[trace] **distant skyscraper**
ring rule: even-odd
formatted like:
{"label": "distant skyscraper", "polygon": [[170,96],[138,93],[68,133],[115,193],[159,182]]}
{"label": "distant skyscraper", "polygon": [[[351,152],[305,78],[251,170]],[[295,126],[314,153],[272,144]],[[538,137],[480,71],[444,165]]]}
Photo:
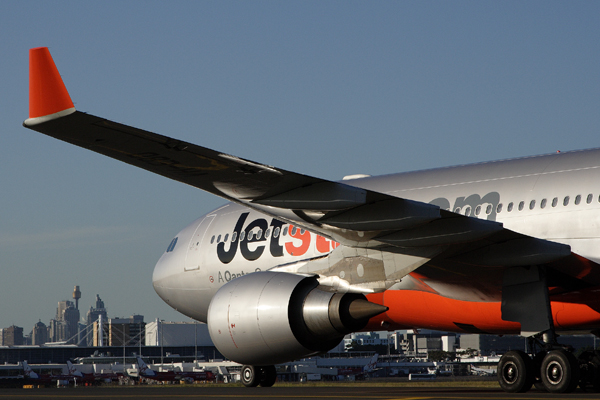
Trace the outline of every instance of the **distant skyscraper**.
{"label": "distant skyscraper", "polygon": [[47,342],[48,342],[48,329],[46,325],[40,321],[39,322],[35,324],[32,333],[32,344],[35,345],[41,345]]}
{"label": "distant skyscraper", "polygon": [[71,344],[78,344],[78,327],[80,315],[78,310],[74,306],[73,302],[67,300],[58,302],[57,312],[55,320],[51,320],[50,325],[50,338],[52,342],[61,342],[65,341]]}
{"label": "distant skyscraper", "polygon": [[23,345],[23,327],[18,327],[14,325],[8,328],[4,328],[2,331],[3,340],[2,341],[4,346],[12,346]]}
{"label": "distant skyscraper", "polygon": [[100,347],[108,345],[108,339],[109,335],[108,333],[109,325],[107,320],[100,314],[97,320],[93,322],[91,326],[92,334],[92,340],[90,344],[88,341],[88,346]]}
{"label": "distant skyscraper", "polygon": [[97,346],[97,340],[94,340],[94,334],[98,334],[93,329],[95,323],[101,314],[104,323],[106,324],[108,320],[107,312],[104,306],[104,302],[100,298],[97,293],[95,307],[91,307],[87,314],[87,329],[85,333],[85,337],[87,340],[87,346]]}

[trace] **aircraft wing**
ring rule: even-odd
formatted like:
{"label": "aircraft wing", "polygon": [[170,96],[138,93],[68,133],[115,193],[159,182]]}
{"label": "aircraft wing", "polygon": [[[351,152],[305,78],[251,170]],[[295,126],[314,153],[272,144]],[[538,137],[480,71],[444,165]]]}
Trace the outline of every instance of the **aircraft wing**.
{"label": "aircraft wing", "polygon": [[346,184],[312,177],[236,157],[200,146],[115,122],[75,110],[72,102],[47,48],[30,49],[30,116],[24,123],[25,127],[201,189],[268,214],[312,231],[351,247],[376,248],[395,253],[432,258],[428,266],[431,275],[450,280],[460,271],[461,279],[465,280],[464,275],[483,274],[481,267],[509,267],[551,264],[563,275],[575,277],[575,286],[600,284],[598,268],[589,268],[591,261],[571,253],[569,246],[523,235],[504,228],[500,223],[456,214],[433,205],[396,197]]}

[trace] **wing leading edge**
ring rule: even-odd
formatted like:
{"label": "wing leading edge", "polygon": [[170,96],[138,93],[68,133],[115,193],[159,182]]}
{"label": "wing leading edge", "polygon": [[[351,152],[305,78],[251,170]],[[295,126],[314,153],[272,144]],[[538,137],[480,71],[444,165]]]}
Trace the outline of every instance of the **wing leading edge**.
{"label": "wing leading edge", "polygon": [[[468,272],[484,266],[505,268],[534,265],[560,265],[559,261],[568,259],[570,264],[575,264],[588,271],[590,261],[571,254],[569,246],[523,235],[504,228],[500,223],[459,215],[430,204],[405,199],[340,183],[303,175],[222,153],[190,143],[125,125],[75,110],[71,100],[47,48],[30,49],[30,116],[24,123],[25,127],[198,188],[305,228],[351,247],[376,248],[394,253],[431,258],[430,268],[437,266],[455,266]],[[578,280],[592,286],[600,283],[595,267],[592,273],[576,275]]]}

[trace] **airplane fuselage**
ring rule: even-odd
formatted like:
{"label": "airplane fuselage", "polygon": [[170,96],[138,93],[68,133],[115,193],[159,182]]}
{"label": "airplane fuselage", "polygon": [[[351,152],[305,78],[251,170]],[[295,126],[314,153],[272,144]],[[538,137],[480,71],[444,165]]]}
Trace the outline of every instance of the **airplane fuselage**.
{"label": "airplane fuselage", "polygon": [[[356,179],[346,182],[354,186],[408,199],[436,205],[445,210],[472,217],[502,223],[504,227],[520,233],[569,245],[573,251],[595,262],[600,261],[599,231],[600,219],[600,187],[595,183],[600,181],[600,150],[594,149],[540,156]],[[238,277],[254,272],[276,268],[286,271],[290,268],[295,272],[315,272],[297,265],[303,261],[331,257],[336,251],[352,253],[351,247],[340,245],[329,237],[298,228],[282,220],[234,203],[230,203],[196,220],[179,232],[156,266],[153,278],[155,290],[172,307],[197,320],[206,321],[210,301],[220,287]],[[428,263],[426,257],[422,265],[406,276],[386,264],[381,268],[366,268],[362,264],[339,267],[335,272],[340,279],[360,283],[367,280],[365,274],[380,274],[381,285],[363,292],[377,299],[412,296],[434,296],[459,307],[454,313],[467,313],[478,307],[484,309],[487,331],[501,333],[519,333],[518,323],[502,321],[499,306],[501,289],[498,285],[502,280],[500,269],[481,267],[481,274],[489,277],[489,282],[472,286],[459,277],[461,268],[459,263],[453,271],[446,271]],[[600,328],[600,315],[591,309],[582,317],[563,325],[565,330],[576,328],[585,318],[584,330]],[[383,327],[418,327],[419,318],[411,320],[407,316],[391,318]],[[440,319],[439,327],[430,322],[421,327],[465,331],[464,327]],[[393,303],[385,302],[390,308],[388,315],[396,315]],[[366,252],[357,256],[369,257]],[[554,301],[553,307],[561,307]],[[381,249],[390,248],[382,244]]]}

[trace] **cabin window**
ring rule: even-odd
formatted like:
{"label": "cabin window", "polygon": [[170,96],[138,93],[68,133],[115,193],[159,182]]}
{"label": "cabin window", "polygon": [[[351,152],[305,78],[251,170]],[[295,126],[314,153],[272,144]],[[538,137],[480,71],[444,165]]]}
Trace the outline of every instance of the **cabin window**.
{"label": "cabin window", "polygon": [[521,201],[518,206],[518,210],[521,211],[523,210],[524,206],[524,201]]}
{"label": "cabin window", "polygon": [[234,233],[233,232],[231,242],[235,242],[237,238],[237,233],[235,230]]}
{"label": "cabin window", "polygon": [[535,200],[531,200],[529,205],[529,209],[532,210],[535,208],[536,201]]}
{"label": "cabin window", "polygon": [[461,209],[462,208],[458,207],[453,211],[456,213],[460,213]]}
{"label": "cabin window", "polygon": [[570,198],[569,196],[565,196],[564,200],[563,201],[563,206],[567,206],[569,203]]}
{"label": "cabin window", "polygon": [[229,236],[230,235],[226,234],[223,240],[223,241],[225,244],[228,240]]}
{"label": "cabin window", "polygon": [[274,230],[273,234],[274,238],[278,238],[280,231],[280,227],[276,227]]}
{"label": "cabin window", "polygon": [[556,196],[554,199],[553,197],[552,203],[552,207],[556,207],[556,206],[558,203],[558,199]]}
{"label": "cabin window", "polygon": [[497,205],[496,212],[499,213],[502,211],[502,207],[503,207],[502,203],[500,203]]}
{"label": "cabin window", "polygon": [[262,235],[262,231],[263,230],[259,229],[256,234],[256,239],[259,240],[261,239]]}
{"label": "cabin window", "polygon": [[465,207],[464,211],[464,215],[466,216],[470,216],[471,212],[471,207],[467,206],[468,207]]}
{"label": "cabin window", "polygon": [[218,235],[217,239],[217,243],[220,243],[221,239],[221,235]]}
{"label": "cabin window", "polygon": [[269,238],[271,232],[270,229],[267,229],[265,232],[265,237],[266,239]]}
{"label": "cabin window", "polygon": [[215,236],[213,235],[211,239],[211,242],[209,243],[213,244],[215,240]]}
{"label": "cabin window", "polygon": [[545,208],[545,207],[547,203],[547,199],[544,198],[540,203],[540,208],[543,208],[541,209]]}
{"label": "cabin window", "polygon": [[513,202],[510,202],[507,207],[507,211],[510,212],[512,211],[513,207]]}
{"label": "cabin window", "polygon": [[244,241],[245,235],[245,231],[242,231],[240,234],[240,242],[243,241]]}
{"label": "cabin window", "polygon": [[491,214],[492,210],[492,205],[490,204],[488,204],[486,208],[486,213],[487,215]]}
{"label": "cabin window", "polygon": [[254,232],[253,231],[249,231],[251,232],[248,232],[247,236],[247,240],[249,241],[253,240],[254,236]]}
{"label": "cabin window", "polygon": [[579,205],[581,201],[581,195],[577,195],[575,198],[575,205]]}
{"label": "cabin window", "polygon": [[481,206],[479,205],[478,205],[475,210],[475,215],[479,216],[478,215],[480,214],[481,210]]}
{"label": "cabin window", "polygon": [[593,194],[588,194],[586,201],[588,205],[589,204],[592,202],[593,198]]}
{"label": "cabin window", "polygon": [[297,231],[297,228],[294,226],[292,229],[290,234],[292,235],[290,236],[295,236]]}
{"label": "cabin window", "polygon": [[283,231],[282,236],[286,236],[288,232],[288,226],[287,226],[285,227],[284,227]]}

